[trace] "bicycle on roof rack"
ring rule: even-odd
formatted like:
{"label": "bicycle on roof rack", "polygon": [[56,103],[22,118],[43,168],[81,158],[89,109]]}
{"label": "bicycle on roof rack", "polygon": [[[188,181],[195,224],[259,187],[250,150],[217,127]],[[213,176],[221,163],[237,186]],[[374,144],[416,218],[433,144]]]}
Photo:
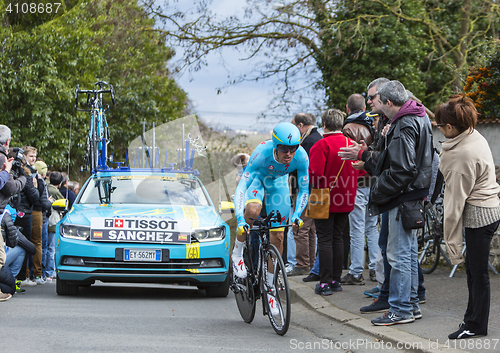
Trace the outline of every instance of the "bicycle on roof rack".
{"label": "bicycle on roof rack", "polygon": [[[108,157],[107,152],[107,148],[110,141],[109,130],[106,118],[106,113],[109,109],[109,105],[104,106],[102,98],[105,93],[111,94],[112,103],[115,104],[114,93],[113,86],[104,81],[99,81],[94,84],[100,88],[89,90],[80,90],[77,84],[75,91],[75,107],[76,111],[83,111],[90,112],[91,117],[89,131],[87,138],[87,149],[85,159],[85,163],[88,169],[91,173],[95,173],[99,169],[107,168]],[[78,100],[79,94],[86,94],[87,98],[86,102],[81,104],[88,107],[88,109],[80,109]],[[102,88],[109,85],[109,89]]]}
{"label": "bicycle on roof rack", "polygon": [[[275,332],[280,335],[285,335],[289,327],[291,319],[291,301],[288,281],[284,264],[280,254],[276,247],[270,243],[269,236],[270,229],[291,227],[293,225],[278,226],[272,227],[271,222],[280,222],[281,216],[278,211],[274,217],[274,210],[264,219],[255,220],[253,226],[250,230],[258,234],[259,245],[257,254],[253,253],[253,248],[251,242],[251,235],[247,236],[243,252],[243,257],[245,265],[247,269],[247,277],[243,279],[237,277],[233,275],[233,282],[230,287],[234,293],[239,311],[244,321],[248,323],[252,322],[255,316],[256,302],[259,298],[262,298],[263,310],[263,315],[267,315]],[[278,315],[272,315],[270,310],[268,301],[269,299],[268,295],[272,295],[276,300],[279,311]],[[267,283],[266,276],[267,271],[273,272],[272,283]]]}

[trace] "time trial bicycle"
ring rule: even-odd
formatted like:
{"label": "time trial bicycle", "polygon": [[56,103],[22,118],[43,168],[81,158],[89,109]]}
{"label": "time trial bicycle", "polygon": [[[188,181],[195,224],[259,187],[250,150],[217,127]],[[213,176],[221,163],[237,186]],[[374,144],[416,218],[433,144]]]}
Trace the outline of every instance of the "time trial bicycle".
{"label": "time trial bicycle", "polygon": [[[91,116],[89,131],[87,138],[87,150],[85,158],[85,162],[91,173],[95,173],[98,168],[103,168],[107,166],[108,159],[107,152],[107,147],[110,142],[109,130],[106,118],[106,113],[109,109],[109,105],[104,106],[102,96],[105,92],[111,94],[112,103],[115,104],[114,91],[113,86],[104,81],[99,81],[94,84],[100,88],[89,90],[80,90],[77,84],[75,91],[75,107],[76,111],[83,111],[90,112]],[[78,99],[79,94],[87,94],[87,100],[82,105],[89,107],[89,109],[80,109]],[[102,88],[109,85],[109,89]]]}
{"label": "time trial bicycle", "polygon": [[[247,272],[247,277],[243,279],[233,276],[233,282],[231,288],[235,294],[236,301],[240,314],[245,322],[250,323],[255,319],[256,301],[261,297],[263,315],[267,315],[275,332],[280,335],[285,335],[289,328],[291,317],[291,301],[288,281],[283,260],[276,247],[270,243],[269,232],[273,229],[290,227],[293,225],[277,226],[272,227],[271,222],[280,222],[281,216],[279,212],[274,217],[274,210],[264,219],[255,220],[251,232],[259,237],[253,237],[254,241],[258,241],[258,246],[252,247],[251,235],[247,236],[243,251],[243,257]],[[269,300],[275,299],[279,314],[272,315]],[[273,273],[272,283],[268,283],[267,272]]]}

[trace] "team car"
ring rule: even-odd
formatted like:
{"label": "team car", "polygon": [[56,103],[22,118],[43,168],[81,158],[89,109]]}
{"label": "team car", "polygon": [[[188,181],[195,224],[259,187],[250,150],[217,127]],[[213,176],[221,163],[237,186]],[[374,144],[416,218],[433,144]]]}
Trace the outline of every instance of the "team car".
{"label": "team car", "polygon": [[76,295],[80,286],[90,286],[96,281],[134,283],[180,283],[192,285],[205,290],[208,297],[227,297],[229,286],[229,227],[220,216],[196,173],[171,172],[160,169],[133,169],[123,168],[98,171],[86,181],[70,210],[64,216],[56,226],[56,266],[57,274],[56,289],[58,295]]}

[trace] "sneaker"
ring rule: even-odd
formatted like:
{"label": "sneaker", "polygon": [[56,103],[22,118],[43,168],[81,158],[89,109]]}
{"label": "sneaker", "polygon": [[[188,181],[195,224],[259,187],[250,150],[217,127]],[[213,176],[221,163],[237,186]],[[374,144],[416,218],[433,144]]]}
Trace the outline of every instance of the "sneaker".
{"label": "sneaker", "polygon": [[45,281],[42,279],[44,278],[38,277],[35,278],[35,282],[37,285],[41,285],[45,284]]}
{"label": "sneaker", "polygon": [[294,268],[294,269],[289,272],[287,272],[287,276],[301,276],[305,275],[309,272],[308,270],[297,267]]}
{"label": "sneaker", "polygon": [[378,287],[374,287],[374,288],[364,291],[364,294],[369,297],[378,298],[380,291]]}
{"label": "sneaker", "polygon": [[416,321],[417,320],[422,318],[422,314],[420,310],[413,310],[413,315]]}
{"label": "sneaker", "polygon": [[448,336],[449,339],[465,339],[473,337],[484,336],[486,335],[484,334],[479,334],[475,333],[470,330],[465,328],[465,326],[462,326],[460,329],[453,333],[452,333],[449,335]]}
{"label": "sneaker", "polygon": [[377,282],[376,275],[376,271],[372,269],[370,269],[369,272],[369,276],[371,281],[376,282]]}
{"label": "sneaker", "polygon": [[331,288],[329,284],[325,283],[318,283],[315,288],[315,293],[320,295],[325,296],[331,295],[333,294]]}
{"label": "sneaker", "polygon": [[384,299],[376,298],[370,305],[363,307],[360,309],[361,313],[369,313],[382,312],[386,312],[390,307],[389,302],[388,304],[388,299]]}
{"label": "sneaker", "polygon": [[305,282],[316,282],[320,280],[320,276],[311,272],[308,276],[303,278],[302,280]]}
{"label": "sneaker", "polygon": [[272,316],[276,316],[279,315],[280,311],[279,312],[278,304],[274,296],[270,294],[267,295],[268,302],[268,306],[270,310],[270,312]]}
{"label": "sneaker", "polygon": [[240,278],[246,278],[247,276],[247,271],[242,257],[234,256],[232,256],[233,269],[234,275]]}
{"label": "sneaker", "polygon": [[357,277],[351,274],[352,273],[348,273],[343,277],[341,278],[340,282],[341,284],[352,285],[364,285],[365,283],[362,274],[359,275],[359,277]]}
{"label": "sneaker", "polygon": [[393,313],[389,311],[387,311],[383,316],[379,318],[373,319],[371,321],[372,324],[378,326],[388,326],[397,324],[401,324],[410,323],[415,321],[415,317],[406,318],[406,319],[396,315]]}
{"label": "sneaker", "polygon": [[38,284],[36,283],[30,279],[29,278],[25,280],[23,280],[21,285],[24,286],[35,286]]}
{"label": "sneaker", "polygon": [[293,272],[294,266],[289,263],[287,263],[285,267],[285,272],[286,270],[287,276],[292,270]]}
{"label": "sneaker", "polygon": [[22,282],[23,281],[17,280],[15,282],[16,288],[16,292],[19,293],[24,293],[25,291],[25,289],[21,288]]}
{"label": "sneaker", "polygon": [[51,283],[52,282],[52,278],[48,277],[44,277],[43,279],[45,283]]}
{"label": "sneaker", "polygon": [[7,293],[0,292],[0,301],[5,301],[11,298],[12,296],[11,294]]}
{"label": "sneaker", "polygon": [[422,304],[426,302],[426,298],[425,295],[420,295],[419,297],[418,295],[419,303],[420,304]]}
{"label": "sneaker", "polygon": [[333,281],[330,286],[332,292],[337,292],[342,291],[342,288],[340,283],[336,281]]}

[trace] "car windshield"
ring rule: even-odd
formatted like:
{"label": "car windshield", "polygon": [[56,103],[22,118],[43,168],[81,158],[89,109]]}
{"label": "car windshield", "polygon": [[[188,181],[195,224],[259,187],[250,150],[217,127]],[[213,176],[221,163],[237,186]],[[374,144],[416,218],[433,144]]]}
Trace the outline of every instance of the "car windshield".
{"label": "car windshield", "polygon": [[154,175],[132,176],[124,176],[98,177],[90,181],[82,192],[79,204],[155,204],[178,205],[206,206],[210,205],[198,179],[180,178],[176,176],[158,176]]}

